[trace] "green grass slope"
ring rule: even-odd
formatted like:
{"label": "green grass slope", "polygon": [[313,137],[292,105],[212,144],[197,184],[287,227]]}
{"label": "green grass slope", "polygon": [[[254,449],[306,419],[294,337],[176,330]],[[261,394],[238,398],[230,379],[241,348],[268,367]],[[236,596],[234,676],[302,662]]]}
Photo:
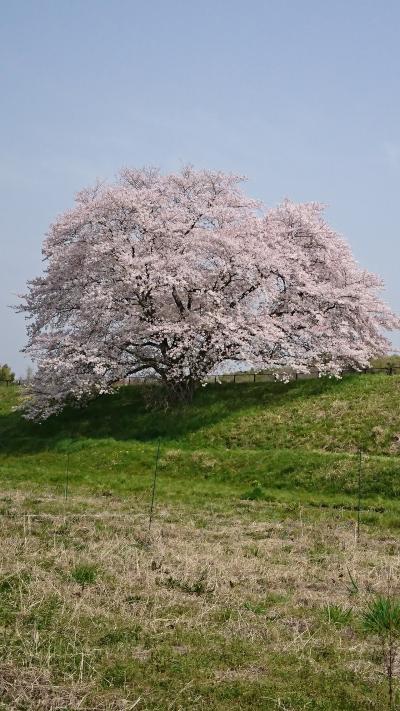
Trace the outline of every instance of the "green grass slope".
{"label": "green grass slope", "polygon": [[0,388],[0,478],[12,484],[36,483],[40,486],[63,486],[68,452],[70,485],[85,486],[92,491],[104,490],[134,492],[147,491],[151,479],[157,442],[161,440],[160,489],[169,498],[224,495],[249,495],[282,498],[293,496],[314,503],[325,497],[336,497],[350,504],[357,488],[357,451],[360,446],[365,454],[363,469],[363,496],[369,504],[388,498],[392,505],[400,492],[400,376],[372,375],[354,375],[341,380],[306,380],[288,384],[272,383],[209,385],[199,390],[192,404],[167,411],[147,409],[145,387],[124,387],[113,395],[100,397],[83,409],[69,409],[42,424],[25,421],[16,409],[22,393],[15,387]]}

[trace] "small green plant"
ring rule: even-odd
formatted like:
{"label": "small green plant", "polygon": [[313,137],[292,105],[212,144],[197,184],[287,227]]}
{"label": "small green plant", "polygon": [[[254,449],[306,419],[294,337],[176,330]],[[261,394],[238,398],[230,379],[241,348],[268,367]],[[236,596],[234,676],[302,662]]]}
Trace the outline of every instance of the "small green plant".
{"label": "small green plant", "polygon": [[243,494],[242,499],[247,500],[253,501],[258,500],[265,500],[265,492],[262,486],[259,481],[252,481],[252,488]]}
{"label": "small green plant", "polygon": [[331,624],[337,627],[343,627],[347,626],[350,622],[352,617],[352,608],[344,608],[339,605],[335,604],[328,604],[323,608],[323,614],[326,620]]}
{"label": "small green plant", "polygon": [[400,600],[392,598],[391,596],[377,596],[368,606],[366,610],[362,613],[362,625],[365,632],[374,636],[380,640],[382,647],[388,685],[388,693],[389,703],[388,708],[393,711],[394,707],[394,698],[393,679],[394,665],[397,653],[400,636]]}
{"label": "small green plant", "polygon": [[81,586],[82,593],[88,585],[94,584],[96,580],[97,576],[97,569],[95,565],[91,564],[80,564],[75,566],[71,573],[71,578]]}

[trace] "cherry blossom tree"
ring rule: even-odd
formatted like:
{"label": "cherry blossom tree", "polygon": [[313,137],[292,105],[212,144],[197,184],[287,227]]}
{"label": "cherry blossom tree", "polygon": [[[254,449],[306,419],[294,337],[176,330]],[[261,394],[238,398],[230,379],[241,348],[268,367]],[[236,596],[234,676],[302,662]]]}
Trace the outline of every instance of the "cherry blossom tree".
{"label": "cherry blossom tree", "polygon": [[399,328],[399,320],[380,299],[381,280],[358,266],[347,243],[324,222],[321,205],[286,202],[269,211],[243,193],[238,176],[187,167],[177,174],[163,175],[155,169],[124,170],[115,184],[99,185],[78,194],[75,207],[52,224],[43,247],[45,273],[32,281],[19,309],[27,314],[29,342],[25,350],[36,364],[27,416],[41,419],[61,410],[67,401],[83,401],[98,393],[110,392],[118,381],[134,374],[153,373],[164,383],[173,397],[190,398],[194,389],[213,369],[226,363],[273,369],[283,378],[289,369],[306,372],[312,368],[337,377],[345,367],[364,368],[373,356],[386,352],[389,345],[381,330]]}

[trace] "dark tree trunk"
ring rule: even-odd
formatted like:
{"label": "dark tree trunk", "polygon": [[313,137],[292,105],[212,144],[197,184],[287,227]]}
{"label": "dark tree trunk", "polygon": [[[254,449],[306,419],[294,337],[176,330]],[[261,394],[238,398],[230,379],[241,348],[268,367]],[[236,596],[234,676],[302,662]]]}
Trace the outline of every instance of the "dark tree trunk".
{"label": "dark tree trunk", "polygon": [[178,402],[187,403],[192,401],[197,383],[193,379],[189,377],[184,380],[177,382],[173,382],[169,381],[167,384],[167,389],[171,402]]}

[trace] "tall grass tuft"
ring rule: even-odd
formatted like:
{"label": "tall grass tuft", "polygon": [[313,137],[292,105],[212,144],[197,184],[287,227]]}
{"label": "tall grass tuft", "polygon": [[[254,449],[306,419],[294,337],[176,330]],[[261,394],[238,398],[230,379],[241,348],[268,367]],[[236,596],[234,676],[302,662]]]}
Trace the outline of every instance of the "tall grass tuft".
{"label": "tall grass tuft", "polygon": [[368,606],[362,615],[362,624],[365,632],[375,636],[380,640],[382,647],[388,683],[388,691],[389,703],[388,708],[392,711],[395,709],[394,702],[393,676],[395,660],[397,655],[400,636],[400,600],[392,598],[391,596],[377,596]]}

